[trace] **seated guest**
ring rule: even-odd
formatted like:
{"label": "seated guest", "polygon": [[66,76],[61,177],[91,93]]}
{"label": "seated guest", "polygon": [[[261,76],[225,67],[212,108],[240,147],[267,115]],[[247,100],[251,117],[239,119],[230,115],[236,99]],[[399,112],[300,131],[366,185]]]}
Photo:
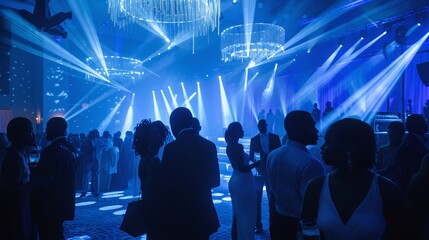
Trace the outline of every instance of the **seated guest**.
{"label": "seated guest", "polygon": [[403,195],[397,186],[385,178],[374,174],[371,170],[374,164],[376,147],[374,131],[369,125],[360,120],[347,118],[336,122],[328,128],[325,138],[325,142],[322,146],[322,158],[327,165],[332,165],[336,169],[327,176],[313,179],[308,185],[304,197],[301,218],[315,218],[322,235],[327,239],[385,239],[413,239],[412,222],[412,217]]}

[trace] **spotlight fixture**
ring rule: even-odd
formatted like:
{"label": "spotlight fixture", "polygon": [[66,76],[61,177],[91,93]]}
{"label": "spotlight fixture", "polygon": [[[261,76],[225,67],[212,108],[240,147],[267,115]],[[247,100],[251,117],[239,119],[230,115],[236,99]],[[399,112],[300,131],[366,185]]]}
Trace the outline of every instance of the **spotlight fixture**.
{"label": "spotlight fixture", "polygon": [[341,37],[339,37],[338,42],[339,46],[343,47],[341,46],[343,46],[345,41],[345,37],[343,36]]}
{"label": "spotlight fixture", "polygon": [[40,30],[41,30],[55,36],[60,36],[63,38],[67,38],[67,33],[61,25],[65,20],[72,18],[72,12],[60,12],[52,16],[49,7],[49,0],[36,0],[35,6],[32,14],[26,10],[19,10],[18,13],[19,15],[28,21]]}
{"label": "spotlight fixture", "polygon": [[367,35],[367,29],[363,29],[360,31],[360,35],[361,39],[364,39]]}
{"label": "spotlight fixture", "polygon": [[405,46],[407,41],[407,37],[408,27],[405,25],[399,25],[395,30],[395,42],[400,46]]}
{"label": "spotlight fixture", "polygon": [[420,24],[421,24],[425,21],[427,17],[427,13],[425,11],[421,11],[421,12],[416,13],[416,20],[418,25],[420,26]]}
{"label": "spotlight fixture", "polygon": [[392,23],[388,22],[386,22],[382,24],[383,30],[388,33],[392,31]]}

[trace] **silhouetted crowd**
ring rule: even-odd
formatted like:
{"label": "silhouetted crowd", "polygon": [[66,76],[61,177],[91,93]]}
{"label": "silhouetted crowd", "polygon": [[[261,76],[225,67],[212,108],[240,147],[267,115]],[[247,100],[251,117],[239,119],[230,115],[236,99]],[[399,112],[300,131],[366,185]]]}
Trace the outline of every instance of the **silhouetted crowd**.
{"label": "silhouetted crowd", "polygon": [[[225,132],[226,153],[233,170],[228,186],[232,202],[232,220],[231,239],[248,240],[265,231],[261,219],[262,192],[265,186],[269,204],[269,231],[271,239],[429,239],[429,142],[426,136],[428,126],[424,117],[416,114],[410,114],[404,123],[394,120],[388,127],[389,142],[377,149],[376,138],[373,127],[356,118],[342,118],[324,129],[324,142],[321,148],[321,160],[309,153],[308,146],[317,144],[320,135],[316,126],[321,114],[315,103],[313,112],[291,111],[284,117],[283,125],[287,138],[283,145],[278,135],[270,132],[275,117],[270,110],[266,117],[261,116],[257,123],[259,133],[251,138],[249,151],[245,150],[240,141],[244,136],[243,126],[238,122],[231,122]],[[170,115],[169,129],[163,122],[144,119],[136,125],[134,132],[128,131],[122,141],[120,131],[112,135],[106,130],[101,136],[98,130],[92,130],[86,135],[67,134],[67,123],[64,118],[54,117],[47,122],[45,139],[40,142],[42,148],[40,157],[31,121],[21,117],[12,119],[7,126],[7,134],[0,133],[0,239],[64,239],[63,221],[74,220],[76,191],[81,192],[80,198],[89,197],[88,191],[96,198],[102,192],[127,189],[129,180],[136,176],[140,179],[141,198],[150,210],[144,215],[148,220],[145,229],[147,239],[209,239],[210,235],[218,231],[220,224],[212,198],[212,189],[220,185],[219,168],[216,145],[199,135],[201,124],[186,107],[178,107]],[[162,158],[158,154],[163,147]]]}

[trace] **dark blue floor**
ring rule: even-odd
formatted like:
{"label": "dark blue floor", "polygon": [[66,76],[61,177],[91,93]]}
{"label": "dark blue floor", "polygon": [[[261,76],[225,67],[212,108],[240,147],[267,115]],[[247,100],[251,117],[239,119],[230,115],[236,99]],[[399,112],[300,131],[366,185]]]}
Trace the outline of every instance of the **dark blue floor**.
{"label": "dark blue floor", "polygon": [[[133,239],[128,235],[118,229],[121,222],[128,202],[135,200],[138,193],[135,183],[131,182],[129,187],[126,191],[105,193],[98,198],[92,196],[88,196],[80,199],[76,199],[76,213],[75,220],[64,223],[65,230],[66,239]],[[221,227],[218,232],[212,235],[211,239],[230,239],[230,233],[232,218],[232,207],[228,191],[228,183],[230,175],[228,173],[226,164],[220,164],[221,172],[221,186],[213,190],[213,200],[219,216]],[[268,226],[268,207],[267,198],[264,192],[262,209],[263,219],[263,224],[265,230],[263,234],[256,235],[255,239],[269,239]],[[143,235],[140,239],[147,239]]]}

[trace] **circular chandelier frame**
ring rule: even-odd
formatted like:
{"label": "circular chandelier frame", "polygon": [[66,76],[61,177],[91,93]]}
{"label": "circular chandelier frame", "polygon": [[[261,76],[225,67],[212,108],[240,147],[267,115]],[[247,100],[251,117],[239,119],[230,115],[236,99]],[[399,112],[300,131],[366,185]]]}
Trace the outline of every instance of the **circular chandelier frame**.
{"label": "circular chandelier frame", "polygon": [[251,60],[266,59],[282,49],[285,42],[285,30],[280,26],[274,24],[262,23],[256,23],[252,24],[245,24],[232,26],[221,32],[221,47],[222,61],[229,62],[239,60]]}
{"label": "circular chandelier frame", "polygon": [[220,0],[108,0],[108,9],[111,19],[115,26],[122,28],[132,23],[138,23],[155,24],[168,32],[192,32],[194,36],[202,36],[206,35],[217,27],[219,27],[220,11]]}

